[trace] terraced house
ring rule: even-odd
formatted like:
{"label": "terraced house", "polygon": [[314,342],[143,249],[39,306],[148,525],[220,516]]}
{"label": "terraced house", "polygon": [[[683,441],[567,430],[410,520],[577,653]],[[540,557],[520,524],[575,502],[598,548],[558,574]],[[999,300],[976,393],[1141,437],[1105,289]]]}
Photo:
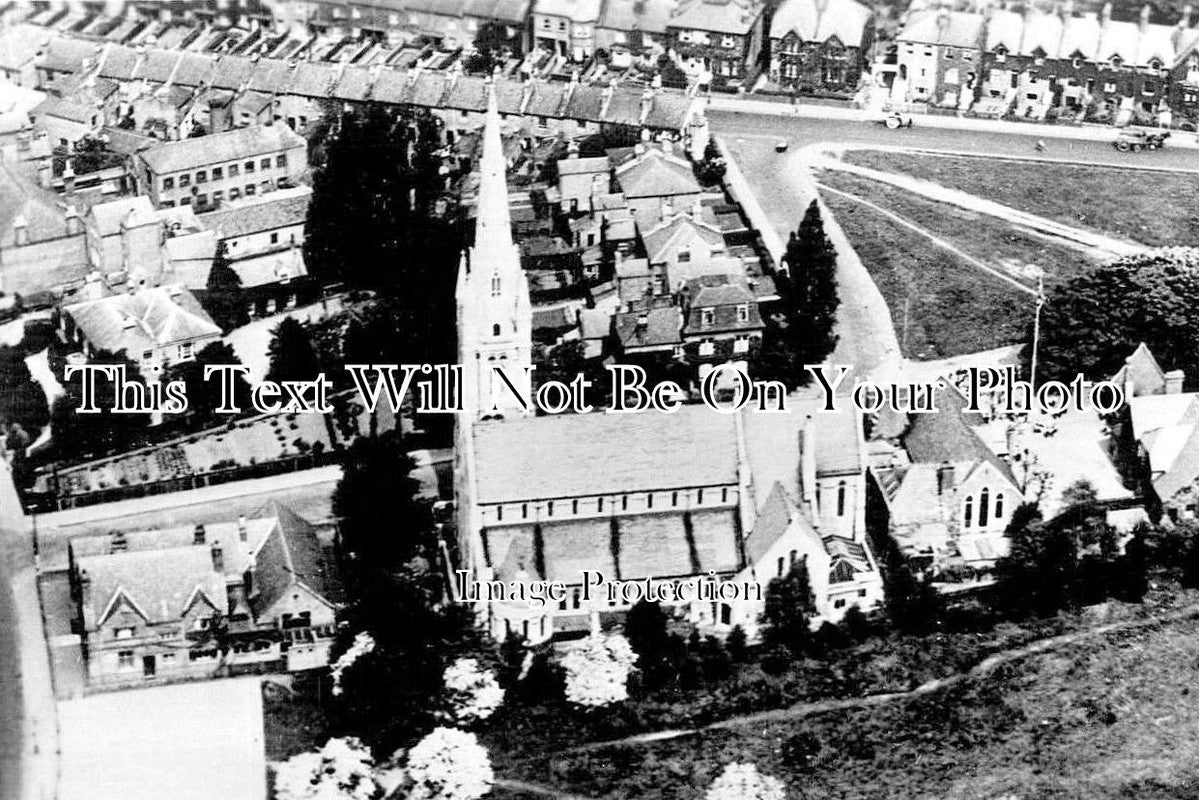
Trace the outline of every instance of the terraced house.
{"label": "terraced house", "polygon": [[703,82],[717,85],[746,84],[756,74],[764,43],[764,5],[758,0],[683,0],[667,25],[671,56],[685,71]]}
{"label": "terraced house", "polygon": [[770,65],[770,80],[779,86],[795,89],[805,94],[826,93],[849,95],[856,89],[874,42],[873,15],[869,8],[853,0],[787,0],[776,9],[770,27],[771,60]]}
{"label": "terraced house", "polygon": [[[903,83],[897,78],[893,98],[948,107],[969,108],[982,115],[1043,119],[1048,116],[1121,124],[1171,125],[1176,112],[1191,120],[1199,103],[1199,59],[1194,57],[1199,31],[1192,27],[1189,12],[1173,25],[1155,23],[1151,6],[1144,6],[1136,20],[1113,20],[1110,2],[1097,13],[1076,14],[1068,2],[1051,13],[1028,5],[1022,11],[998,9],[985,16],[949,11],[931,11],[914,14],[898,38],[899,67]],[[981,50],[976,61],[973,40],[981,34]]]}

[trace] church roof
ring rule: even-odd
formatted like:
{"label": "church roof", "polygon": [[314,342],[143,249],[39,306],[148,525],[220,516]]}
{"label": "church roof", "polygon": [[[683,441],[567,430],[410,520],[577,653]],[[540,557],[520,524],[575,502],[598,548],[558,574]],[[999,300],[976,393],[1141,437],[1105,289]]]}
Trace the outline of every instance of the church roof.
{"label": "church roof", "polygon": [[737,447],[733,418],[701,405],[685,405],[674,413],[609,414],[597,413],[508,419],[476,423],[473,427],[477,480],[476,501],[484,504],[692,487],[728,485],[737,483]]}

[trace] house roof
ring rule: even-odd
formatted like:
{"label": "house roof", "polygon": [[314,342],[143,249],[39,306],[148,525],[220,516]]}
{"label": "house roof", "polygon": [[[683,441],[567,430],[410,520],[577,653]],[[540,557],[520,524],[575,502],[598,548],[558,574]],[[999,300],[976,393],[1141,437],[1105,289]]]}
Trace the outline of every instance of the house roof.
{"label": "house roof", "polygon": [[81,70],[84,61],[90,59],[95,62],[98,48],[94,42],[75,39],[59,35],[51,40],[44,55],[39,62],[40,67],[49,71],[66,72],[77,72]]}
{"label": "house roof", "polygon": [[51,32],[43,27],[26,24],[18,24],[0,32],[0,69],[11,70],[19,70],[40,54],[48,45],[52,37]]}
{"label": "house roof", "polygon": [[1125,364],[1109,379],[1114,383],[1121,386],[1131,383],[1135,395],[1158,394],[1165,390],[1165,372],[1145,343],[1141,342],[1131,355],[1125,359]]}
{"label": "house roof", "polygon": [[569,157],[561,159],[557,162],[559,176],[566,175],[606,173],[611,169],[611,163],[607,156],[585,158],[577,157]]}
{"label": "house roof", "polygon": [[940,11],[935,8],[911,13],[906,25],[898,35],[897,40],[903,42],[912,42],[978,50],[982,45],[986,22],[983,14],[955,11]]}
{"label": "house roof", "polygon": [[1129,398],[1128,402],[1134,440],[1142,440],[1152,431],[1174,427],[1183,424],[1192,424],[1199,423],[1199,395],[1192,393],[1179,393],[1139,396]]}
{"label": "house roof", "polygon": [[81,576],[89,579],[82,599],[86,624],[89,630],[96,630],[120,603],[126,603],[151,624],[165,623],[177,620],[202,596],[219,612],[227,612],[228,600],[225,577],[214,569],[211,547],[204,545],[189,546],[91,556],[78,559],[77,564]]}
{"label": "house roof", "polygon": [[644,311],[636,311],[617,314],[614,318],[614,333],[624,348],[662,347],[675,345],[682,343],[682,313],[678,306],[670,305],[652,308]]}
{"label": "house roof", "polygon": [[971,423],[978,416],[966,411],[966,399],[955,389],[951,387],[940,390],[936,396],[938,412],[910,414],[911,424],[903,438],[903,444],[912,463],[935,463],[988,462],[997,468],[1003,476],[1015,484],[1015,479],[1009,466],[988,447],[975,430]]}
{"label": "house roof", "polygon": [[278,190],[226,205],[218,210],[198,215],[198,219],[204,227],[218,232],[222,240],[259,232],[275,230],[304,223],[312,196],[312,188],[305,186]]}
{"label": "house roof", "polygon": [[853,0],[786,0],[775,11],[771,25],[770,35],[771,39],[781,39],[793,32],[804,42],[825,42],[835,38],[843,44],[858,47],[865,39],[872,16],[871,9]]}
{"label": "house roof", "polygon": [[114,200],[92,206],[88,213],[94,221],[96,230],[100,236],[107,236],[119,233],[124,225],[133,226],[157,221],[153,206],[147,196],[141,195],[133,197]]}
{"label": "house roof", "polygon": [[701,405],[688,405],[671,414],[577,414],[548,417],[514,418],[479,423],[473,427],[477,482],[476,496],[479,503],[513,502],[545,498],[624,493],[649,490],[734,484],[737,479],[735,434],[732,418]]}
{"label": "house roof", "polygon": [[635,159],[617,167],[616,176],[623,192],[629,198],[664,197],[701,193],[702,189],[689,163],[683,159],[655,147]]}
{"label": "house roof", "polygon": [[62,236],[66,233],[65,211],[59,204],[59,196],[50,190],[44,189],[21,176],[14,169],[15,165],[0,163],[0,246],[12,246],[14,237],[13,226],[18,221],[24,222],[30,243]]}
{"label": "house roof", "polygon": [[166,346],[221,334],[221,330],[201,307],[191,292],[179,285],[143,289],[133,294],[124,293],[64,306],[63,312],[73,320],[93,347],[110,352],[126,351],[136,354],[150,348]]}
{"label": "house roof", "polygon": [[678,0],[607,0],[600,19],[599,27],[624,32],[644,32],[654,34],[665,34],[670,19],[678,5]]}
{"label": "house roof", "polygon": [[71,553],[76,559],[120,553],[173,549],[197,545],[197,527],[203,527],[203,545],[220,547],[223,556],[224,572],[227,577],[239,579],[250,564],[253,555],[276,524],[274,516],[260,516],[245,520],[244,529],[238,521],[207,523],[201,526],[184,525],[163,529],[124,531],[73,537],[70,542]]}
{"label": "house roof", "polygon": [[669,23],[669,28],[697,30],[739,35],[747,34],[764,11],[764,5],[754,0],[682,0]]}
{"label": "house roof", "polygon": [[143,152],[141,156],[150,169],[159,174],[172,173],[286,150],[305,146],[305,140],[285,125],[277,125],[245,127],[199,137],[164,143]]}
{"label": "house roof", "polygon": [[257,619],[297,585],[303,586],[334,608],[344,600],[342,586],[334,563],[319,541],[313,526],[286,506],[273,501],[268,505],[269,513],[278,521],[256,553],[254,560],[255,571],[250,594],[250,603]]}
{"label": "house roof", "polygon": [[242,289],[274,284],[308,275],[302,249],[296,245],[287,249],[232,261],[229,265],[237,275]]}
{"label": "house roof", "polygon": [[81,103],[53,96],[49,96],[31,112],[34,117],[51,116],[85,125],[91,125],[99,122],[99,113],[96,108],[85,105]]}
{"label": "house roof", "polygon": [[642,235],[649,263],[660,264],[673,259],[680,249],[696,241],[704,242],[710,249],[724,248],[724,236],[714,227],[696,219],[690,214],[679,214],[664,222]]}
{"label": "house roof", "polygon": [[600,17],[601,8],[603,4],[602,0],[534,0],[532,12],[535,14],[570,18],[573,22],[580,23],[597,22]]}

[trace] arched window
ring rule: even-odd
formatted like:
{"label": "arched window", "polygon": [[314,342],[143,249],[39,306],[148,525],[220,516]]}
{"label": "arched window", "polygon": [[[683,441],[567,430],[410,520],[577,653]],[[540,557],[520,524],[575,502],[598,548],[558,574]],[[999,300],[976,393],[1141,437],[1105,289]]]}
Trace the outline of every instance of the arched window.
{"label": "arched window", "polygon": [[789,556],[789,560],[792,567],[796,563],[797,557],[797,550],[791,550]]}
{"label": "arched window", "polygon": [[578,500],[572,500],[572,514],[578,514]]}
{"label": "arched window", "polygon": [[497,521],[503,521],[503,506],[497,506]]}
{"label": "arched window", "polygon": [[498,337],[501,335],[501,324],[493,324],[493,336]]}
{"label": "arched window", "polygon": [[721,493],[721,502],[727,502],[728,498],[728,488],[722,488]]}
{"label": "arched window", "polygon": [[853,581],[854,576],[854,571],[852,566],[845,561],[843,560],[837,562],[830,572],[829,583],[841,583]]}
{"label": "arched window", "polygon": [[554,512],[554,501],[547,501],[547,516],[552,516]]}
{"label": "arched window", "polygon": [[996,520],[1002,519],[1004,511],[1003,507],[1004,501],[1004,496],[1002,492],[996,494],[996,497],[994,511],[994,516]]}
{"label": "arched window", "polygon": [[671,502],[672,506],[678,506],[679,495],[678,491],[673,491],[671,497]]}
{"label": "arched window", "polygon": [[652,509],[653,507],[654,495],[651,493],[647,493],[646,500],[646,509]]}
{"label": "arched window", "polygon": [[628,510],[628,496],[623,494],[621,501],[622,510]]}
{"label": "arched window", "polygon": [[703,504],[704,491],[702,488],[697,490],[696,500],[697,504]]}
{"label": "arched window", "polygon": [[984,488],[981,493],[979,502],[978,517],[978,523],[979,527],[985,527],[988,523],[990,511],[990,497],[988,488]]}
{"label": "arched window", "polygon": [[528,504],[522,504],[521,510],[522,514],[522,519],[527,519],[528,515]]}
{"label": "arched window", "polygon": [[841,481],[838,485],[837,498],[837,516],[844,516],[845,512],[846,500],[847,485],[845,481]]}
{"label": "arched window", "polygon": [[968,529],[972,526],[973,506],[973,496],[967,496],[964,503],[963,520],[963,527]]}
{"label": "arched window", "polygon": [[780,556],[777,561],[777,573],[780,578],[784,575],[785,563],[785,558]]}
{"label": "arched window", "polygon": [[597,512],[603,512],[604,508],[604,499],[604,497],[597,498],[597,506],[596,508]]}
{"label": "arched window", "polygon": [[498,275],[491,277],[491,297],[499,297],[501,293],[501,279]]}

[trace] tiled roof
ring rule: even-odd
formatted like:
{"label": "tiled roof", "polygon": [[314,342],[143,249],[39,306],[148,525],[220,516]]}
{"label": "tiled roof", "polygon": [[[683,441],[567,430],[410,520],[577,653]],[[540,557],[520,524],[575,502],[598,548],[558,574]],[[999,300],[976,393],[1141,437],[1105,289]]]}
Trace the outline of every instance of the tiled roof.
{"label": "tiled roof", "polygon": [[124,222],[133,225],[155,221],[153,206],[148,197],[141,195],[135,197],[119,199],[93,205],[88,213],[95,221],[96,229],[100,236],[107,236],[119,233]]}
{"label": "tiled roof", "polygon": [[39,62],[40,67],[49,71],[66,72],[77,72],[81,70],[84,61],[89,59],[95,64],[98,49],[96,43],[65,37],[55,37],[49,44],[46,53]]}
{"label": "tiled roof", "polygon": [[219,60],[211,80],[211,85],[216,88],[231,89],[237,89],[247,82],[255,67],[255,62],[247,58],[238,56],[226,55]]}
{"label": "tiled roof", "polygon": [[165,286],[140,290],[133,294],[120,294],[65,306],[62,311],[73,320],[93,347],[110,352],[128,352],[136,355],[147,349],[209,337],[218,337],[221,332],[190,292],[179,286]]}
{"label": "tiled roof", "polygon": [[640,31],[653,34],[665,34],[671,16],[677,7],[677,0],[607,0],[598,27],[624,32]]}
{"label": "tiled roof", "polygon": [[938,412],[911,414],[911,424],[903,438],[903,443],[911,462],[939,464],[945,462],[957,463],[964,462],[972,463],[983,461],[991,463],[1010,481],[1016,483],[1009,466],[995,455],[979,436],[971,424],[971,418],[977,416],[965,411],[966,400],[956,389],[947,388],[936,394]]}
{"label": "tiled roof", "polygon": [[1121,386],[1131,382],[1137,395],[1156,394],[1161,393],[1165,388],[1165,373],[1146,344],[1142,342],[1126,360],[1123,366],[1111,377],[1111,381]]}
{"label": "tiled roof", "polygon": [[277,523],[255,555],[254,562],[255,570],[250,595],[250,603],[257,619],[297,584],[302,585],[332,606],[340,604],[343,599],[342,585],[334,563],[319,541],[312,525],[282,504],[273,501],[268,507],[270,515],[276,518]]}
{"label": "tiled roof", "polygon": [[[70,540],[71,552],[75,558],[109,555],[114,553],[162,550],[193,546],[197,543],[197,525],[183,525],[164,529],[125,531],[76,537]],[[235,521],[203,524],[202,545],[220,547],[223,557],[224,571],[227,576],[239,579],[250,564],[252,556],[276,524],[275,518],[267,515],[246,520],[244,529]]]}
{"label": "tiled roof", "polygon": [[44,189],[19,175],[12,164],[0,164],[0,246],[10,246],[13,242],[13,224],[19,217],[25,221],[29,241],[33,242],[63,236],[66,230],[65,211],[59,204],[59,196],[50,190]]}
{"label": "tiled roof", "polygon": [[700,221],[695,220],[691,214],[679,214],[643,234],[646,253],[650,263],[660,264],[674,258],[681,247],[690,245],[698,240],[706,244],[709,249],[723,248],[724,240],[720,231]]}
{"label": "tiled roof", "polygon": [[131,80],[134,76],[134,69],[138,61],[138,53],[134,49],[115,44],[109,44],[102,50],[102,62],[97,74],[103,77],[121,81]]}
{"label": "tiled roof", "polygon": [[510,502],[544,498],[623,493],[658,489],[731,484],[737,481],[735,434],[731,417],[702,406],[683,406],[678,412],[667,415],[651,413],[620,415],[598,413],[531,418],[514,418],[474,425],[478,503]]}
{"label": "tiled roof", "polygon": [[334,67],[323,64],[311,62],[301,62],[297,66],[288,92],[297,95],[319,98],[325,98],[329,96],[338,73]]}
{"label": "tiled roof", "polygon": [[215,570],[210,547],[197,545],[159,550],[140,551],[85,557],[76,561],[80,574],[89,580],[83,598],[85,619],[88,630],[96,630],[119,603],[126,603],[152,624],[165,623],[180,619],[201,594],[218,611],[226,613],[228,601],[225,578]]}
{"label": "tiled roof", "polygon": [[139,64],[134,74],[134,79],[143,79],[157,83],[165,83],[170,77],[181,56],[179,52],[159,49],[152,49],[147,52],[146,56]]}
{"label": "tiled roof", "polygon": [[0,68],[17,71],[27,64],[46,48],[52,37],[51,32],[42,27],[25,24],[19,24],[8,28],[0,34]]}
{"label": "tiled roof", "polygon": [[330,96],[336,99],[348,102],[360,102],[365,100],[370,96],[372,80],[370,70],[364,67],[352,65],[346,65],[341,76],[332,89]]}
{"label": "tiled roof", "polygon": [[598,22],[600,16],[601,8],[603,4],[602,0],[534,0],[532,12],[535,14],[562,17],[568,18],[576,23]]}
{"label": "tiled roof", "polygon": [[183,52],[171,79],[173,83],[182,85],[195,87],[208,84],[216,68],[216,61],[213,57],[199,53]]}
{"label": "tiled roof", "polygon": [[72,101],[50,96],[37,106],[31,112],[34,117],[51,116],[87,125],[99,120],[99,112],[94,108]]}
{"label": "tiled roof", "polygon": [[292,148],[305,146],[305,140],[284,124],[264,126],[251,126],[203,136],[165,143],[143,152],[141,156],[151,170],[159,174],[165,174],[262,155],[278,153]]}
{"label": "tiled roof", "polygon": [[301,247],[295,246],[287,249],[252,257],[235,260],[230,265],[238,277],[242,288],[250,288],[278,283],[282,281],[303,277],[308,274]]}

